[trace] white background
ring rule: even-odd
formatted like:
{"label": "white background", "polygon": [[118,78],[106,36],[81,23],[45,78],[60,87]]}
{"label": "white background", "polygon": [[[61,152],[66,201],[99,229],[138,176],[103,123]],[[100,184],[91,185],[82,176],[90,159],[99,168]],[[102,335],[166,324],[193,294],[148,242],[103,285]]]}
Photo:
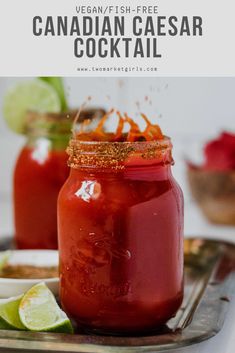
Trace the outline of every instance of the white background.
{"label": "white background", "polygon": [[[166,134],[172,136],[174,147],[174,155],[176,163],[173,169],[174,174],[184,191],[185,199],[185,235],[207,236],[216,237],[235,242],[235,228],[214,226],[206,221],[190,197],[185,176],[185,166],[184,159],[186,155],[196,160],[200,160],[202,142],[214,136],[222,129],[228,129],[235,132],[235,78],[136,78],[130,79],[116,78],[66,78],[65,82],[69,96],[70,105],[76,107],[80,105],[88,95],[92,96],[94,105],[104,105],[108,108],[112,105],[133,114],[137,111],[136,100],[140,103],[141,110],[147,113],[151,120],[158,122]],[[24,144],[24,137],[16,135],[9,131],[5,125],[1,113],[0,122],[0,237],[13,233],[11,194],[12,188],[12,173],[19,149]],[[176,353],[235,353],[235,300],[230,305],[230,309],[223,329],[215,338],[189,348],[180,349]],[[9,78],[0,78],[0,105],[2,105],[2,99],[7,89],[21,79]],[[151,99],[152,105],[145,101],[145,95]]]}
{"label": "white background", "polygon": [[[31,76],[35,75],[40,76],[45,75],[76,76],[83,75],[76,70],[78,66],[82,67],[88,65],[108,66],[113,65],[117,66],[124,65],[130,66],[141,64],[153,66],[157,66],[159,70],[157,73],[145,72],[123,73],[123,75],[162,76],[235,76],[235,52],[234,47],[235,27],[234,22],[235,4],[234,0],[190,0],[181,0],[173,1],[159,0],[133,1],[135,5],[159,5],[159,15],[171,16],[194,15],[203,17],[203,37],[161,37],[159,40],[162,59],[138,59],[112,58],[76,59],[73,54],[73,38],[65,37],[56,37],[52,38],[46,37],[34,37],[32,33],[32,18],[36,15],[44,16],[51,15],[66,15],[71,16],[76,15],[75,5],[91,5],[87,0],[68,0],[48,0],[44,1],[34,0],[0,0],[0,32],[1,54],[0,76]],[[92,1],[92,5],[106,5],[107,0],[99,0],[99,2]],[[104,75],[103,73],[88,72],[83,74],[84,76]],[[108,5],[121,5],[119,0],[112,0]],[[127,26],[131,25],[130,15],[125,15]],[[122,5],[134,5],[131,1],[123,1]],[[119,76],[120,72],[114,75]]]}

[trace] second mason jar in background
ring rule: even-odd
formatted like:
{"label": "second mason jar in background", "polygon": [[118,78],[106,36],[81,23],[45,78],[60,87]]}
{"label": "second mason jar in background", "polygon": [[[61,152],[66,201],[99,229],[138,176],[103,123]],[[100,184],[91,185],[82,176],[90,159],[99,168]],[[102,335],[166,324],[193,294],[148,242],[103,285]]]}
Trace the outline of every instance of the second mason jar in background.
{"label": "second mason jar in background", "polygon": [[[17,248],[24,249],[58,249],[57,232],[57,199],[60,189],[69,175],[69,169],[67,163],[67,155],[65,151],[71,134],[71,125],[78,111],[58,113],[42,113],[30,112],[27,114],[25,131],[27,140],[25,145],[19,154],[14,173],[14,206],[15,228],[15,243]],[[101,118],[105,112],[101,109],[88,109],[81,112],[79,117],[79,121],[86,119]]]}

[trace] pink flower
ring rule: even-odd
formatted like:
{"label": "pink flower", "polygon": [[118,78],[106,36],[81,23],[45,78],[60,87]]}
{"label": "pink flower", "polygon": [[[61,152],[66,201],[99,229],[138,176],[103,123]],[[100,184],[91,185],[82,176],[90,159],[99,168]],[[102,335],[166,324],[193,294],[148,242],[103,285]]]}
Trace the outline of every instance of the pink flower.
{"label": "pink flower", "polygon": [[217,139],[211,141],[205,146],[204,150],[205,158],[205,162],[203,167],[208,170],[221,171],[231,170],[235,169],[235,134],[227,132],[223,132]]}

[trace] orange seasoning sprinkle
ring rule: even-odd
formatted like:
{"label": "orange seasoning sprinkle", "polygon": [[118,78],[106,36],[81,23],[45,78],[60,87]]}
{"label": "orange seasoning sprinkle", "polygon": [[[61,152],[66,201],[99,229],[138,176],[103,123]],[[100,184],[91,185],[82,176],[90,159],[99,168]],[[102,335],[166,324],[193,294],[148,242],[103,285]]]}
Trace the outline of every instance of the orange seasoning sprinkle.
{"label": "orange seasoning sprinkle", "polygon": [[[87,141],[102,141],[117,142],[121,142],[128,141],[126,142],[147,141],[154,141],[163,139],[164,137],[160,128],[157,124],[152,124],[146,116],[145,114],[140,114],[146,123],[146,127],[144,131],[141,131],[137,123],[131,118],[126,113],[122,115],[118,110],[112,109],[108,112],[107,112],[99,122],[96,128],[92,131],[86,133],[86,129],[89,125],[91,121],[87,119],[80,124],[78,132],[74,133],[74,137],[78,140]],[[114,112],[119,119],[117,127],[115,132],[111,133],[105,131],[105,124],[108,119]],[[129,124],[129,131],[126,133],[123,132],[125,124]],[[75,122],[77,124],[77,118]],[[75,131],[75,129],[72,130]]]}

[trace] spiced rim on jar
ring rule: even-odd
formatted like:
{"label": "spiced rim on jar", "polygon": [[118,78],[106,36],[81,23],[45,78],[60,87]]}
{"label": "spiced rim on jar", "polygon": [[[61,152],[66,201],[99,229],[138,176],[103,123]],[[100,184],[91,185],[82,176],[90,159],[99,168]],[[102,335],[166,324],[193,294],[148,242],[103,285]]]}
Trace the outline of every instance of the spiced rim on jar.
{"label": "spiced rim on jar", "polygon": [[[138,125],[127,114],[121,115],[119,111],[113,109],[106,113],[102,118],[95,129],[89,132],[85,132],[85,128],[89,125],[89,120],[84,120],[80,127],[79,131],[73,130],[73,136],[70,141],[67,150],[69,156],[68,165],[74,169],[89,169],[98,168],[104,170],[110,169],[115,170],[121,170],[128,166],[149,165],[153,164],[164,165],[170,165],[174,163],[171,153],[172,147],[171,141],[169,137],[163,135],[159,126],[151,124],[145,115],[141,114],[146,123],[145,131],[141,131]],[[119,119],[119,122],[116,131],[113,133],[105,131],[104,124],[108,118],[112,113],[116,113]],[[130,127],[129,132],[123,132],[124,124],[128,123]]]}
{"label": "spiced rim on jar", "polygon": [[[52,112],[44,112],[46,113],[41,112],[29,111],[26,113],[25,124],[25,133],[38,134],[43,134],[47,133],[51,135],[56,134],[54,135],[61,134],[71,135],[71,130],[72,126],[77,114],[77,110],[72,109],[65,112],[60,112],[56,113]],[[84,109],[79,116],[78,122],[82,122],[87,119],[91,120],[91,121],[96,119],[100,120],[105,114],[105,110],[101,108],[95,107],[94,108]]]}

